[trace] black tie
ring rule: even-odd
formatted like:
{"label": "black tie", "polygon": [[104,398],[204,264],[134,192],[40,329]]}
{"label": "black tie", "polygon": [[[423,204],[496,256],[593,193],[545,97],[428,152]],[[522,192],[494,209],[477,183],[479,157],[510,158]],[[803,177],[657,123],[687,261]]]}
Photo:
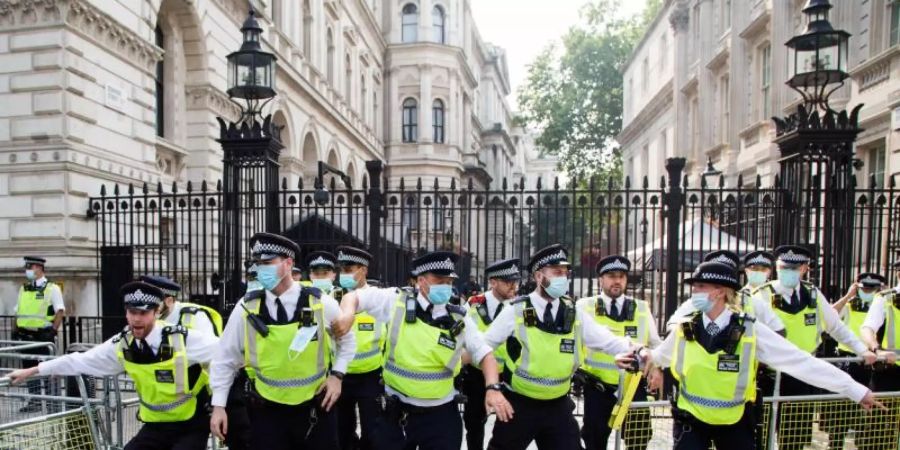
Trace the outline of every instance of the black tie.
{"label": "black tie", "polygon": [[135,341],[137,347],[136,352],[138,356],[137,358],[138,362],[145,363],[149,363],[153,361],[155,357],[155,355],[152,349],[149,345],[144,339],[139,339]]}
{"label": "black tie", "polygon": [[279,297],[275,299],[276,309],[276,321],[280,324],[284,324],[288,323],[288,319],[286,311]]}
{"label": "black tie", "polygon": [[503,303],[499,303],[498,306],[495,311],[494,316],[492,319],[497,317],[503,308]]}
{"label": "black tie", "polygon": [[554,321],[553,315],[552,312],[552,302],[547,302],[543,315],[543,320],[542,320],[545,325],[552,325]]}
{"label": "black tie", "polygon": [[610,314],[611,318],[615,320],[618,320],[619,316],[619,312],[617,304],[617,301],[614,297],[611,301],[611,305]]}

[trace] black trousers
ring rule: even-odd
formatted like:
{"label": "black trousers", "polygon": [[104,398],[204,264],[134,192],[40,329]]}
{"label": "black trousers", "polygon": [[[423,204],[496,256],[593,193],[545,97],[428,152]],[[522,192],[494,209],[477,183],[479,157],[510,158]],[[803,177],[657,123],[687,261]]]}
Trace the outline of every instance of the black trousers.
{"label": "black trousers", "polygon": [[[602,384],[596,379],[585,383],[583,388],[584,402],[584,414],[581,435],[587,450],[595,450],[606,449],[609,438],[612,431],[608,423],[617,400],[616,394],[618,386]],[[626,448],[630,450],[645,449],[652,437],[652,429],[650,421],[650,412],[647,408],[629,410],[622,432]],[[633,400],[634,401],[647,401],[646,384],[643,377]]]}
{"label": "black trousers", "polygon": [[[372,450],[372,434],[379,411],[378,398],[385,392],[381,380],[381,370],[379,370],[361,374],[348,374],[343,378],[341,395],[337,403],[337,422],[339,445],[342,450]],[[359,412],[360,436],[356,434],[357,424],[357,408]]]}
{"label": "black trousers", "polygon": [[251,432],[251,448],[261,450],[338,450],[336,418],[335,410],[326,413],[320,406],[322,396],[317,396],[306,402],[296,405],[285,405],[272,402],[261,398],[255,394],[251,394],[248,404]]}
{"label": "black trousers", "polygon": [[[803,402],[799,403],[783,403],[779,406],[779,410],[776,419],[776,427],[778,431],[778,449],[783,450],[801,450],[812,441],[812,428],[815,409],[811,403]],[[785,396],[792,396],[811,395],[817,392],[813,387],[782,372],[780,395]],[[772,395],[774,391],[774,373],[766,372],[759,378],[759,384],[765,396]]]}
{"label": "black trousers", "polygon": [[[833,450],[843,449],[847,432],[852,428],[856,433],[855,439],[856,447],[860,450],[868,448],[865,444],[873,441],[872,430],[861,409],[855,405],[840,402],[836,403],[826,402],[820,412],[821,428],[829,434],[829,448]],[[840,364],[838,367],[846,372],[857,382],[865,386],[871,386],[872,371],[861,363],[852,362]],[[838,351],[839,356],[855,356],[855,354],[842,351]]]}
{"label": "black trousers", "polygon": [[229,450],[249,450],[251,447],[251,432],[250,421],[247,406],[246,392],[248,380],[246,373],[242,368],[238,373],[230,390],[228,400],[226,406],[226,410],[228,421],[228,433],[227,431],[225,442]]}
{"label": "black trousers", "polygon": [[467,450],[484,450],[485,426],[487,419],[487,413],[484,405],[486,393],[485,386],[485,380],[482,371],[472,366],[467,366],[463,372],[463,378],[462,391],[466,398],[466,402],[463,417],[466,433],[466,440]]}
{"label": "black trousers", "polygon": [[754,428],[752,406],[746,405],[742,418],[737,423],[730,425],[710,425],[702,422],[684,412],[673,410],[674,422],[673,428],[674,450],[710,450],[710,443],[714,444],[716,449],[741,450],[763,450],[755,449]]}
{"label": "black trousers", "polygon": [[[870,430],[870,439],[862,446],[856,445],[861,450],[894,450],[900,438],[900,403],[900,399],[892,398],[882,398],[881,400],[887,408],[887,413],[876,408],[869,415],[865,416],[871,425]],[[889,392],[900,391],[900,366],[894,365],[887,366],[883,364],[877,364],[873,376],[874,392]]]}
{"label": "black trousers", "polygon": [[395,406],[381,411],[376,420],[373,436],[374,450],[459,450],[462,443],[462,422],[456,402],[452,401],[443,405],[426,408],[419,408],[399,403]]}
{"label": "black trousers", "polygon": [[210,433],[209,424],[209,416],[206,411],[205,401],[203,406],[198,406],[198,410],[190,420],[184,422],[162,423],[145,423],[132,440],[128,442],[124,448],[126,450],[206,450]]}
{"label": "black trousers", "polygon": [[[26,341],[47,342],[56,343],[56,333],[52,328],[32,331],[30,330],[20,329],[13,333],[13,340]],[[45,395],[54,395],[58,393],[51,392],[49,379],[32,379],[27,381],[27,389],[29,394],[38,395],[42,394],[42,387]],[[20,351],[20,353],[30,355],[50,355],[52,351],[48,348],[37,348]],[[22,368],[27,369],[38,365],[39,361],[35,360],[22,360]]]}
{"label": "black trousers", "polygon": [[578,425],[573,415],[575,405],[568,395],[550,400],[536,400],[511,392],[504,393],[514,409],[514,415],[512,420],[508,422],[497,421],[494,426],[493,433],[488,448],[492,450],[525,450],[533,440],[540,450],[579,450],[581,446]]}

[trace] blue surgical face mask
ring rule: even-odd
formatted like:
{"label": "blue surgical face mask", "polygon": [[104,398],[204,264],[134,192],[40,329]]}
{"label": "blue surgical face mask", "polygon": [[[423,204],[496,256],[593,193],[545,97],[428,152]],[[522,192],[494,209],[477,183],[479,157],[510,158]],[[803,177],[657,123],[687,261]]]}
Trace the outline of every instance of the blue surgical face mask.
{"label": "blue surgical face mask", "polygon": [[327,294],[331,293],[333,289],[334,285],[333,286],[333,281],[327,278],[322,279],[315,279],[311,280],[312,286],[322,291]]}
{"label": "blue surgical face mask", "polygon": [[792,289],[796,288],[800,283],[800,271],[793,269],[778,269],[778,279],[781,285],[787,288]]}
{"label": "blue surgical face mask", "polygon": [[693,307],[698,311],[704,313],[708,313],[712,309],[713,303],[710,299],[708,293],[704,292],[702,293],[698,292],[696,293],[692,293],[690,300]]}
{"label": "blue surgical face mask", "polygon": [[25,274],[26,278],[29,280],[35,280],[36,276],[34,270],[30,269],[26,269]]}
{"label": "blue surgical face mask", "polygon": [[858,295],[860,299],[867,303],[871,302],[874,297],[875,293],[874,291],[872,292],[868,292],[868,293],[861,290],[858,290]]}
{"label": "blue surgical face mask", "polygon": [[747,271],[747,280],[749,284],[753,287],[758,287],[764,284],[768,281],[768,272],[764,271]]}
{"label": "blue surgical face mask", "polygon": [[567,294],[569,285],[569,281],[568,277],[564,276],[558,276],[556,277],[551,277],[549,280],[549,285],[544,288],[545,292],[552,298],[559,298]]}
{"label": "blue surgical face mask", "polygon": [[429,286],[428,299],[433,305],[443,305],[448,303],[452,296],[453,292],[452,285],[448,284],[433,284]]}
{"label": "blue surgical face mask", "polygon": [[339,276],[339,285],[343,288],[347,290],[352,290],[356,288],[358,283],[355,278],[355,273],[341,273]]}
{"label": "blue surgical face mask", "polygon": [[278,285],[283,277],[278,274],[278,264],[268,264],[266,265],[258,265],[257,270],[257,280],[265,290],[271,291],[273,289]]}

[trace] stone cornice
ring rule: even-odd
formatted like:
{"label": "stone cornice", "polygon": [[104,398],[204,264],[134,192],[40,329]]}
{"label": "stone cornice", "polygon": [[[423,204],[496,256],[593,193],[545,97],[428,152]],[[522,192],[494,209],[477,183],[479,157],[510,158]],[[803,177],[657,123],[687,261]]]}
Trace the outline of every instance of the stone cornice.
{"label": "stone cornice", "polygon": [[236,120],[240,115],[240,106],[230,99],[227,94],[209,84],[186,86],[185,91],[188,103],[188,107],[192,109],[199,108],[207,109],[213,112],[217,115],[230,120]]}
{"label": "stone cornice", "polygon": [[81,35],[108,50],[121,56],[123,60],[131,62],[143,70],[150,72],[157,61],[162,58],[162,50],[123,25],[112,17],[96,8],[93,4],[82,0],[0,0],[0,29],[6,30],[65,25],[68,29]]}
{"label": "stone cornice", "polygon": [[630,143],[643,133],[647,126],[664,111],[667,106],[671,107],[673,103],[673,83],[670,79],[645,106],[641,110],[638,114],[620,133],[616,138],[617,142],[623,147]]}

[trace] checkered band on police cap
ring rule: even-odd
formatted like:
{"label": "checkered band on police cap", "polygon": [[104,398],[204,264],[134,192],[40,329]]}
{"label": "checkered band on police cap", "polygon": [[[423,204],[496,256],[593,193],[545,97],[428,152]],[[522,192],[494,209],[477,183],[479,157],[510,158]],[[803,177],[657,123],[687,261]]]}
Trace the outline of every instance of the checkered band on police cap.
{"label": "checkered band on police cap", "polygon": [[337,257],[338,262],[343,263],[352,264],[356,264],[364,266],[368,266],[370,262],[366,258],[354,254],[346,253],[343,251],[339,251]]}
{"label": "checkered band on police cap", "polygon": [[308,262],[308,267],[321,266],[326,266],[334,268],[334,264],[332,261],[321,256],[319,256],[314,259]]}
{"label": "checkered band on police cap", "polygon": [[285,246],[273,243],[269,243],[257,241],[251,250],[252,255],[257,258],[264,259],[269,258],[274,255],[283,256],[291,258],[295,258],[295,254],[293,250]]}
{"label": "checkered band on police cap", "polygon": [[758,265],[767,266],[772,266],[772,260],[767,257],[762,253],[760,253],[748,259],[744,262],[746,266]]}
{"label": "checkered band on police cap", "polygon": [[629,265],[622,259],[617,258],[601,266],[598,272],[601,275],[613,271],[621,271],[628,272],[630,269]]}
{"label": "checkered band on police cap", "polygon": [[521,271],[517,265],[513,264],[512,266],[507,267],[485,273],[487,278],[500,278],[509,277],[517,275],[520,275]]}
{"label": "checkered band on police cap", "polygon": [[421,275],[428,272],[437,271],[455,271],[455,265],[451,259],[447,258],[446,260],[440,261],[436,261],[426,262],[414,268],[412,272],[415,276]]}

